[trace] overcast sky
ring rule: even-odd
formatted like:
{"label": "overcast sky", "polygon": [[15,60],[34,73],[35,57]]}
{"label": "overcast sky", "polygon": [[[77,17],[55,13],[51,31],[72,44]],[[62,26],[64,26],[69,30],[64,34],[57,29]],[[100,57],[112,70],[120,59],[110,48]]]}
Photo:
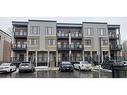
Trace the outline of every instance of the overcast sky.
{"label": "overcast sky", "polygon": [[63,23],[61,22],[68,23],[81,23],[86,21],[89,22],[95,22],[93,21],[100,22],[107,22],[109,24],[117,24],[121,26],[121,38],[122,42],[125,40],[127,40],[127,31],[126,33],[127,27],[127,17],[0,17],[0,29],[6,31],[4,32],[8,32],[8,30],[11,26],[11,22],[14,21],[28,21],[28,19],[32,19],[43,20],[57,20],[55,21],[59,22]]}

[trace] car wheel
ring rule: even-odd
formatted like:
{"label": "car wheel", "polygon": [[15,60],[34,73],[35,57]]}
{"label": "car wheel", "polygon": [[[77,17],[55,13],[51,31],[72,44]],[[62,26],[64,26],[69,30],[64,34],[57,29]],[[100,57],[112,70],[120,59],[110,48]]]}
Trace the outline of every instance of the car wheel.
{"label": "car wheel", "polygon": [[10,72],[12,72],[12,69],[10,69]]}

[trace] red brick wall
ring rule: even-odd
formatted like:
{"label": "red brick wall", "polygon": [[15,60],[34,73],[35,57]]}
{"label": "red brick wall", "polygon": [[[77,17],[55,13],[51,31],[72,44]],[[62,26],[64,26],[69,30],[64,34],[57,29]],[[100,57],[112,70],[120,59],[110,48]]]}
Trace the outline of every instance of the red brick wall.
{"label": "red brick wall", "polygon": [[11,49],[11,43],[7,42],[9,41],[4,40],[3,51],[3,62],[9,62],[10,61]]}

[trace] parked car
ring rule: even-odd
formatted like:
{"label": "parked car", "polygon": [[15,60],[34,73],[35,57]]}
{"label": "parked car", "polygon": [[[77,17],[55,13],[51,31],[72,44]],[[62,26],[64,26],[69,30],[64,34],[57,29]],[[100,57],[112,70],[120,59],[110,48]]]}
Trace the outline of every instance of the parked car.
{"label": "parked car", "polygon": [[73,73],[74,68],[72,64],[71,63],[71,62],[66,61],[62,61],[59,65],[59,71],[72,71]]}
{"label": "parked car", "polygon": [[7,72],[12,72],[16,71],[16,66],[12,63],[2,63],[0,66],[0,72],[4,72],[2,73]]}
{"label": "parked car", "polygon": [[74,68],[80,70],[87,70],[91,71],[92,69],[92,64],[91,64],[87,61],[78,61],[80,62],[75,62],[74,64]]}
{"label": "parked car", "polygon": [[33,63],[31,62],[22,62],[19,66],[19,72],[24,72],[29,71],[34,72],[35,71],[35,67]]}
{"label": "parked car", "polygon": [[127,61],[122,61],[125,66],[127,66]]}
{"label": "parked car", "polygon": [[100,66],[104,69],[107,69],[112,70],[112,67],[115,66],[121,66],[125,64],[120,61],[112,60],[110,60],[105,62]]}

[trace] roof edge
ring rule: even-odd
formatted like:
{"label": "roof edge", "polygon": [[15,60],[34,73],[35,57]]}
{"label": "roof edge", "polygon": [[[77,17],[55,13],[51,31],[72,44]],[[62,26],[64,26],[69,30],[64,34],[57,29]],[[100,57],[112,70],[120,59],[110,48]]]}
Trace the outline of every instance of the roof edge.
{"label": "roof edge", "polygon": [[10,37],[12,36],[2,30],[0,28],[0,32],[1,30],[2,32]]}

